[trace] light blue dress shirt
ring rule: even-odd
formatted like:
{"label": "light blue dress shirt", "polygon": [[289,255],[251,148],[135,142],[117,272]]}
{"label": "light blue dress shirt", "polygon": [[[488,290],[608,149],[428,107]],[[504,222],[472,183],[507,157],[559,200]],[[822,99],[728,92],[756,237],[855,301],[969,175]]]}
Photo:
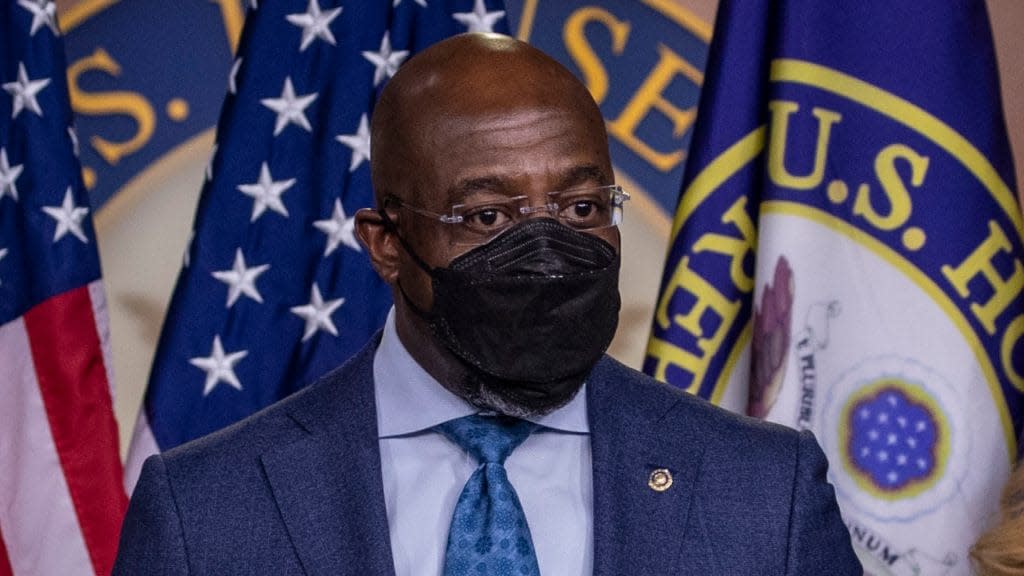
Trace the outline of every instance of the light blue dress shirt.
{"label": "light blue dress shirt", "polygon": [[[397,576],[437,576],[442,572],[450,519],[463,486],[478,465],[473,458],[441,434],[429,429],[438,424],[479,411],[443,387],[412,358],[396,334],[393,309],[385,324],[382,340],[374,359],[375,394],[384,491],[392,551]],[[562,576],[591,575],[593,562],[592,473],[590,439],[584,387],[565,407],[532,421],[543,426],[514,451],[504,465],[520,499],[532,534],[541,574]]]}

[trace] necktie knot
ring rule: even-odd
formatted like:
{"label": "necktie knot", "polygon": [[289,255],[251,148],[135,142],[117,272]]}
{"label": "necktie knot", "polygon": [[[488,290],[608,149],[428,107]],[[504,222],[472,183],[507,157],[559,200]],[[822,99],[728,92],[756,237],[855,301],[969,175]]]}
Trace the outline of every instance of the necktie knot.
{"label": "necktie knot", "polygon": [[444,576],[467,576],[471,574],[485,574],[525,576],[539,576],[539,569],[527,520],[520,501],[503,465],[505,459],[539,426],[529,422],[509,417],[472,415],[440,424],[435,428],[476,459],[479,465],[465,484],[454,509],[445,555]]}
{"label": "necktie knot", "polygon": [[503,464],[507,457],[538,427],[530,422],[505,416],[493,416],[471,415],[446,422],[437,426],[438,430],[472,456],[481,464],[488,463]]}

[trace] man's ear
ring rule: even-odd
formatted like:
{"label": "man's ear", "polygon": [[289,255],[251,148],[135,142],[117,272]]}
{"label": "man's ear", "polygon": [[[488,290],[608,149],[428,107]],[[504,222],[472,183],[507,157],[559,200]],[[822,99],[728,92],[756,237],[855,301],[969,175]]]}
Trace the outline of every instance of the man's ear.
{"label": "man's ear", "polygon": [[383,218],[375,209],[367,208],[362,208],[355,213],[355,231],[361,242],[367,248],[372,266],[381,278],[389,284],[394,284],[398,277],[399,251],[398,240],[393,230],[385,223]]}

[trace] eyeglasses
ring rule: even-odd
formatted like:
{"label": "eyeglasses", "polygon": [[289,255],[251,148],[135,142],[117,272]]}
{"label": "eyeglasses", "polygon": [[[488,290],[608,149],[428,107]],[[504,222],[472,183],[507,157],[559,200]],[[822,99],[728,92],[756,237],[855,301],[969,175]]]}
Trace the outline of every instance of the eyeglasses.
{"label": "eyeglasses", "polygon": [[384,203],[384,208],[404,209],[447,225],[452,234],[451,243],[472,245],[483,244],[524,219],[538,213],[546,213],[568,226],[581,231],[589,231],[618,225],[622,222],[624,202],[631,198],[618,184],[593,188],[576,189],[547,193],[548,203],[534,206],[529,204],[529,197],[525,195],[468,203],[453,204],[444,215],[408,203],[396,196],[388,196]]}

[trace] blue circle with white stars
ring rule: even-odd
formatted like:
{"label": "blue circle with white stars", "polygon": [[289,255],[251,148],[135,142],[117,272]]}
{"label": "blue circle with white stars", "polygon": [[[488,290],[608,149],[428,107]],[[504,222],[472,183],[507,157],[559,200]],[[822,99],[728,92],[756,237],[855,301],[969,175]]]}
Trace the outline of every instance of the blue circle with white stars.
{"label": "blue circle with white stars", "polygon": [[851,400],[845,410],[843,426],[846,432],[845,459],[863,487],[876,495],[888,498],[911,496],[926,488],[943,468],[943,424],[937,408],[930,405],[929,398],[912,385],[897,379],[887,378],[868,386],[864,393]]}

